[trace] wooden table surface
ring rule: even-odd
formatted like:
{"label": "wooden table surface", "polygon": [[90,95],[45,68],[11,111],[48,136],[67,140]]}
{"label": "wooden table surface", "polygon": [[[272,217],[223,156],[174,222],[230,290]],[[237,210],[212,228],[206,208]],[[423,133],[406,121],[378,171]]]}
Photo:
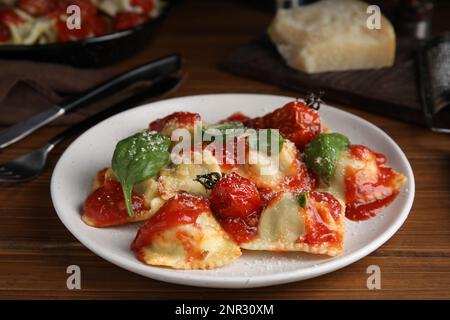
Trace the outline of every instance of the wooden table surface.
{"label": "wooden table surface", "polygon": [[[46,170],[38,179],[19,185],[0,185],[0,298],[79,298],[86,299],[109,298],[191,298],[312,299],[450,299],[450,136],[432,133],[428,130],[342,106],[342,108],[366,119],[386,131],[403,149],[412,165],[416,180],[416,195],[413,208],[405,224],[387,243],[365,258],[341,270],[310,280],[272,287],[242,290],[206,289],[169,284],[142,277],[115,266],[92,253],[77,241],[63,225],[57,217],[50,198],[50,180],[54,165],[70,141],[58,146],[50,156]],[[188,72],[188,78],[174,96],[227,92],[240,92],[297,95],[267,84],[237,77],[220,70],[219,64],[232,49],[247,42],[263,31],[271,19],[271,14],[260,10],[247,3],[239,1],[191,1],[183,1],[164,22],[160,31],[150,46],[124,64],[134,65],[173,52],[180,52],[185,59],[184,70]],[[0,163],[36,148],[65,127],[60,123],[56,122],[0,153]],[[82,290],[68,290],[66,286],[66,267],[73,264],[80,265],[82,272]],[[366,270],[369,265],[378,265],[381,269],[381,290],[368,290],[366,286],[367,277]]]}

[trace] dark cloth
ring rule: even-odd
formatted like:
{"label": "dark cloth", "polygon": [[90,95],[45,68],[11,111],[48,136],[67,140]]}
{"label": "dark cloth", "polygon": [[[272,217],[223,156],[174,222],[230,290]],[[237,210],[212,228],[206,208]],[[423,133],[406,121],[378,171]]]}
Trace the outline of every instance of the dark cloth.
{"label": "dark cloth", "polygon": [[[79,69],[65,65],[24,61],[5,60],[0,62],[0,125],[9,125],[15,123],[43,110],[56,103],[60,102],[69,97],[79,94],[92,87],[103,82],[116,75],[126,71],[113,67],[98,69]],[[140,81],[108,97],[80,108],[72,114],[58,119],[55,123],[62,124],[72,123],[79,120],[87,115],[93,114],[125,99],[149,86],[151,81]]]}

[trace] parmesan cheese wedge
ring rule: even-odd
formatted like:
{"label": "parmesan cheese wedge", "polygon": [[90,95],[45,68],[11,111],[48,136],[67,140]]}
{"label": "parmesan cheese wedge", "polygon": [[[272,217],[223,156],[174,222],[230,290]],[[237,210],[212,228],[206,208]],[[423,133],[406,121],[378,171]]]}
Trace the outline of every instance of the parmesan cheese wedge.
{"label": "parmesan cheese wedge", "polygon": [[356,0],[323,0],[312,4],[303,6],[297,6],[287,9],[279,9],[274,20],[268,29],[268,33],[283,58],[290,67],[308,73],[362,69],[374,69],[391,66],[395,58],[395,35],[393,27],[389,20],[380,13],[380,29],[372,28],[369,17],[375,13],[367,13],[369,4]]}

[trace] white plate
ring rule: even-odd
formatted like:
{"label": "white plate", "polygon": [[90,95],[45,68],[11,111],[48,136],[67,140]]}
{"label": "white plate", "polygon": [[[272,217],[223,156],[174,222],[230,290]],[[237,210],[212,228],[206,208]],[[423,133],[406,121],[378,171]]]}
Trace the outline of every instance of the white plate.
{"label": "white plate", "polygon": [[148,266],[137,260],[129,249],[130,244],[134,238],[138,225],[132,225],[100,229],[86,226],[80,218],[80,209],[84,200],[90,191],[92,179],[97,170],[109,165],[115,145],[119,140],[147,127],[149,122],[176,111],[188,111],[200,113],[205,121],[214,122],[222,119],[235,112],[239,111],[251,116],[260,116],[294,99],[289,97],[249,94],[215,94],[176,98],[153,103],[118,114],[100,123],[83,134],[70,145],[59,160],[54,170],[51,182],[51,194],[54,205],[60,219],[75,237],[88,248],[101,257],[123,268],[150,278],[173,283],[205,287],[238,288],[260,287],[291,282],[310,278],[334,271],[348,265],[369,254],[389,239],[400,227],[407,217],[412,205],[415,191],[413,172],[404,153],[392,139],[380,129],[366,121],[349,113],[324,105],[319,110],[324,123],[332,130],[347,135],[354,144],[364,144],[387,156],[389,165],[406,175],[408,182],[396,200],[377,217],[368,221],[358,223],[346,220],[346,235],[344,252],[340,256],[333,258],[303,253],[270,253],[245,251],[242,256],[227,266],[213,270],[174,270],[166,268]]}

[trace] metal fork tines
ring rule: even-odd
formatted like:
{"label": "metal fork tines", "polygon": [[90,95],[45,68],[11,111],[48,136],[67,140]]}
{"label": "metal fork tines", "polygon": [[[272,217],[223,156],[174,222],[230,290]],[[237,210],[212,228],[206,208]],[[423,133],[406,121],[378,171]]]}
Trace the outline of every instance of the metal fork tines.
{"label": "metal fork tines", "polygon": [[119,112],[126,110],[139,104],[145,101],[155,100],[164,96],[176,89],[179,85],[182,79],[181,75],[174,75],[157,81],[151,86],[141,93],[127,99],[80,122],[71,126],[48,141],[48,143],[37,149],[8,162],[0,164],[0,183],[9,183],[22,182],[30,180],[40,174],[44,169],[48,153],[57,145],[66,139],[78,133]]}
{"label": "metal fork tines", "polygon": [[33,151],[8,162],[0,164],[0,182],[20,182],[29,180],[40,174],[44,168],[48,153],[53,149],[54,145],[50,144],[46,144],[40,148]]}

